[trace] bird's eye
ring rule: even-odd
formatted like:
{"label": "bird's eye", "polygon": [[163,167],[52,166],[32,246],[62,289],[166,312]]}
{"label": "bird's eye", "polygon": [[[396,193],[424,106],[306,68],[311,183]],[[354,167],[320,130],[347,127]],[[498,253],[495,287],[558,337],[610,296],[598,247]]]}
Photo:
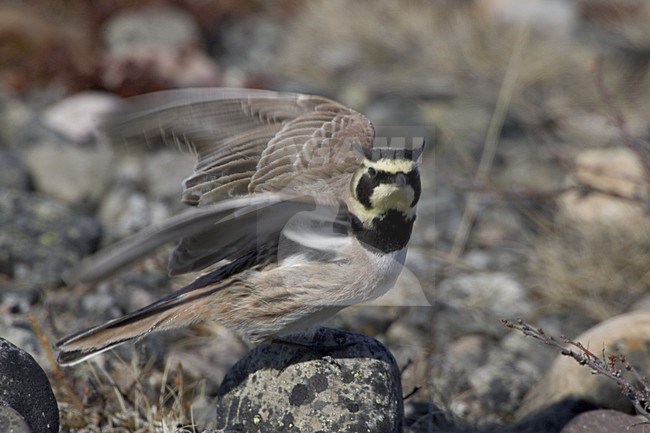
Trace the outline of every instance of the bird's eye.
{"label": "bird's eye", "polygon": [[377,172],[374,168],[370,167],[369,167],[367,171],[367,173],[370,178],[374,178],[376,176]]}

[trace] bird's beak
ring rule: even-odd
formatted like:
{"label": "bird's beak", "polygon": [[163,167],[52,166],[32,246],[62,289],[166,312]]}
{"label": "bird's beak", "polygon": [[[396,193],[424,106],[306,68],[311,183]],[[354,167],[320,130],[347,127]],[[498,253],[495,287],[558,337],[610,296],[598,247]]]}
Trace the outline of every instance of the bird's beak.
{"label": "bird's beak", "polygon": [[403,187],[407,185],[407,181],[408,181],[406,174],[402,173],[397,173],[395,176],[395,181],[394,179],[395,184],[401,187]]}

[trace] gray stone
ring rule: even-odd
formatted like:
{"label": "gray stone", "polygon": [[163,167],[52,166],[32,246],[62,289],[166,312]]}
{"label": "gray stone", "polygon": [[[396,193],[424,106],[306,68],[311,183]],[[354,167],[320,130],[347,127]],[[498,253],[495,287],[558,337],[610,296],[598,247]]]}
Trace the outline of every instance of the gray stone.
{"label": "gray stone", "polygon": [[31,433],[29,428],[23,417],[15,410],[8,406],[0,406],[0,431],[8,433]]}
{"label": "gray stone", "polygon": [[[58,407],[47,377],[42,369],[29,354],[0,337],[0,406],[9,406],[22,416],[32,433],[59,432],[59,416]],[[0,424],[4,421],[0,412]],[[3,429],[1,431],[11,431]],[[9,413],[5,410],[5,414]]]}
{"label": "gray stone", "polygon": [[350,432],[402,432],[403,408],[399,371],[390,352],[374,339],[357,334],[324,328],[320,328],[311,339],[302,341],[332,350],[316,350],[307,347],[282,344],[272,344],[257,346],[249,355],[234,366],[222,383],[217,404],[217,428],[229,431],[264,432],[319,432],[323,431]]}
{"label": "gray stone", "polygon": [[32,147],[26,154],[25,160],[33,177],[35,189],[48,196],[67,203],[79,203],[98,198],[105,188],[111,173],[113,157],[113,151],[107,146],[82,147],[68,144],[56,144],[46,141]]}

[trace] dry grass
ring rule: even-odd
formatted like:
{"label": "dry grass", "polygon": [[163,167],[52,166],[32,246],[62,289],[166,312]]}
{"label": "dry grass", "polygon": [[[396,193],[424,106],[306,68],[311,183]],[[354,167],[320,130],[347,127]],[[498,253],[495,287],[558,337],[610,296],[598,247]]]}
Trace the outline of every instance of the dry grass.
{"label": "dry grass", "polygon": [[533,279],[536,291],[540,298],[540,306],[544,312],[561,311],[578,311],[597,322],[627,310],[642,297],[650,292],[650,224],[633,228],[593,224],[587,227],[581,227],[569,222],[558,222],[551,228],[545,230],[534,242],[535,258],[530,261],[528,270]]}
{"label": "dry grass", "polygon": [[[156,376],[151,363],[141,364],[135,355],[130,363],[120,361],[115,365],[105,367],[97,362],[89,362],[75,368],[74,371],[66,370],[66,383],[54,381],[53,386],[58,397],[61,417],[61,431],[73,433],[107,432],[122,433],[193,433],[197,431],[192,422],[191,399],[198,388],[194,385],[185,382],[182,366],[178,365],[174,366],[167,365],[158,385],[152,378]],[[67,387],[73,388],[75,395],[70,395]]]}

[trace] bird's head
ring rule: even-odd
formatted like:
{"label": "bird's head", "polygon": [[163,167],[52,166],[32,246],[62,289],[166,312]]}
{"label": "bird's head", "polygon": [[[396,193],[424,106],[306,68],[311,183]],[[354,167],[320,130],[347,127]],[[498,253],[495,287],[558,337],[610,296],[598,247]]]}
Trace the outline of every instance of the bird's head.
{"label": "bird's head", "polygon": [[352,228],[358,239],[367,245],[384,252],[396,251],[405,247],[410,237],[415,217],[415,211],[421,192],[421,185],[418,164],[418,160],[423,148],[412,150],[388,148],[374,148],[364,152],[366,157],[362,164],[352,177],[350,195],[349,210],[352,220]]}
{"label": "bird's head", "polygon": [[418,159],[422,149],[413,150],[384,148],[374,148],[367,151],[362,165],[353,176],[351,184],[351,192],[352,202],[351,211],[366,228],[372,228],[375,220],[384,218],[388,213],[398,212],[406,220],[413,220],[415,216],[415,209],[421,193],[421,185],[418,164]]}

